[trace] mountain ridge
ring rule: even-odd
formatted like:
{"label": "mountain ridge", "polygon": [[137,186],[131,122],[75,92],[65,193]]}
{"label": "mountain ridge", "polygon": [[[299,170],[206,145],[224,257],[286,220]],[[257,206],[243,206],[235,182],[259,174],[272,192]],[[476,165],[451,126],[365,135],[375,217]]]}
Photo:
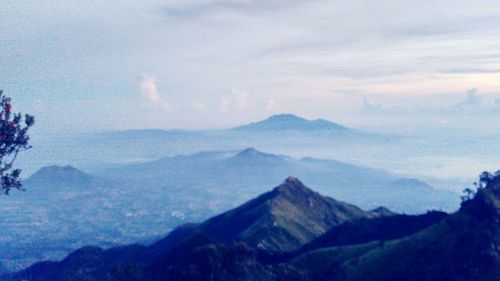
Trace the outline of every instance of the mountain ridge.
{"label": "mountain ridge", "polygon": [[[179,179],[188,178],[191,182],[196,181],[198,186],[210,183],[210,186],[224,185],[232,188],[241,187],[243,193],[249,191],[248,183],[257,182],[259,186],[267,186],[289,175],[295,175],[314,184],[320,192],[360,206],[367,209],[371,209],[383,205],[397,212],[408,212],[412,213],[421,212],[441,206],[450,211],[458,208],[458,196],[450,192],[437,189],[421,182],[421,187],[429,187],[425,190],[432,191],[432,196],[426,196],[423,188],[400,188],[397,180],[401,176],[386,171],[363,167],[339,161],[307,157],[298,159],[284,155],[267,153],[253,147],[248,147],[244,149],[225,151],[215,151],[167,157],[155,161],[126,165],[100,171],[97,175],[118,181],[123,180],[130,182],[139,179],[142,183],[150,185],[167,184],[179,184]],[[253,195],[266,191],[262,189],[256,189]],[[405,197],[400,200],[388,200],[397,197]],[[418,206],[419,209],[411,209],[407,206]],[[219,175],[215,183],[212,175]],[[357,192],[348,192],[356,188]],[[233,197],[239,194],[231,193]],[[408,202],[407,198],[414,198]],[[441,204],[446,200],[446,204]]]}
{"label": "mountain ridge", "polygon": [[325,249],[314,252],[308,254],[307,259],[312,260],[323,259],[323,264],[311,270],[311,263],[304,258],[294,264],[300,267],[308,268],[312,280],[320,280],[326,277],[346,281],[359,281],[363,280],[384,281],[394,280],[415,281],[425,281],[440,280],[461,281],[465,280],[484,281],[496,280],[500,274],[500,198],[500,175],[497,174],[494,178],[490,179],[485,187],[480,187],[474,197],[463,202],[460,210],[419,232],[403,238],[383,243],[358,245],[351,247],[349,254],[340,261],[335,258],[335,249],[330,250]]}
{"label": "mountain ridge", "polygon": [[[239,207],[214,217],[201,224],[197,232],[220,242],[239,240],[246,242],[249,246],[272,251],[281,251],[292,250],[322,234],[334,225],[350,220],[365,217],[372,217],[376,214],[364,211],[352,205],[318,194],[307,187],[295,177],[288,177],[284,182],[269,192],[263,194],[247,202]],[[231,225],[231,229],[226,229],[225,225]]]}
{"label": "mountain ridge", "polygon": [[[109,272],[126,272],[132,266],[137,269],[132,273],[142,275],[150,267],[160,266],[163,271],[166,262],[175,264],[179,261],[169,258],[177,252],[180,260],[191,258],[183,253],[190,250],[194,254],[199,251],[209,251],[206,255],[211,258],[211,254],[236,255],[235,261],[241,260],[249,262],[258,257],[254,249],[274,251],[293,250],[327,231],[331,226],[355,219],[378,216],[355,206],[322,196],[308,188],[296,178],[290,177],[273,189],[238,207],[199,224],[186,225],[175,230],[163,239],[149,246],[132,245],[104,250],[94,247],[84,247],[72,253],[60,262],[46,262],[38,263],[19,273],[5,276],[2,280],[6,280],[36,276],[42,280],[73,280],[70,278],[95,278],[92,280],[123,280],[121,279],[109,279]],[[281,267],[254,264],[265,275],[274,275],[276,270],[281,271]],[[247,253],[240,257],[240,251]],[[224,262],[218,258],[218,262]],[[179,268],[185,265],[181,263]]]}
{"label": "mountain ridge", "polygon": [[89,184],[93,180],[91,175],[88,174],[70,165],[62,166],[53,165],[41,168],[25,180],[26,184],[31,185],[38,185],[41,183],[51,183],[53,184],[57,182],[58,185],[63,185],[69,182],[74,182],[76,181],[82,184]]}
{"label": "mountain ridge", "polygon": [[[305,186],[296,178],[290,177],[273,189],[238,207],[199,224],[185,226],[172,233],[171,240],[145,247],[132,245],[104,251],[97,248],[87,247],[73,253],[61,262],[39,263],[22,272],[6,275],[0,279],[17,281],[30,276],[36,276],[36,281],[60,280],[148,281],[173,280],[193,281],[197,280],[236,281],[268,280],[273,281],[320,281],[324,280],[357,281],[367,280],[380,281],[430,281],[439,280],[462,281],[494,281],[500,271],[500,180],[500,175],[491,180],[485,188],[481,187],[472,199],[464,201],[460,210],[450,215],[440,212],[429,212],[422,215],[412,216],[395,214],[385,209],[379,209],[378,213],[390,213],[387,217],[360,210],[360,215],[348,206],[319,195]],[[322,206],[333,204],[339,209],[353,215],[338,223],[290,256],[286,255],[287,249],[282,248],[277,253],[271,248],[261,247],[241,234],[255,225],[269,236],[280,232],[268,232],[270,224],[262,223],[260,210],[264,209],[267,214],[273,213],[273,200],[291,202],[305,213],[312,209],[323,210]],[[312,219],[318,223],[323,217],[312,214],[302,222]],[[296,217],[297,213],[285,207],[287,217]],[[162,247],[155,255],[151,255],[151,249],[160,245]],[[314,230],[315,225],[306,225],[310,232]],[[333,213],[327,208],[323,215]],[[258,236],[259,231],[251,233]],[[239,228],[238,223],[245,227]]]}
{"label": "mountain ridge", "polygon": [[319,130],[330,131],[345,132],[353,130],[339,124],[323,119],[309,120],[298,116],[293,114],[279,114],[277,115],[273,115],[261,121],[255,122],[245,125],[232,128],[232,130],[243,131],[256,131],[260,130],[265,131],[285,131],[289,130],[310,131],[321,131]]}

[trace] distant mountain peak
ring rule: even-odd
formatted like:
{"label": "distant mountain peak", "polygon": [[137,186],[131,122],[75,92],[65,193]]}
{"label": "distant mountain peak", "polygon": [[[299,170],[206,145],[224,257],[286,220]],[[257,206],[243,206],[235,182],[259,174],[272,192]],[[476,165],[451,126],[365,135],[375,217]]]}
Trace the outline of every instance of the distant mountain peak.
{"label": "distant mountain peak", "polygon": [[298,178],[293,176],[290,176],[284,180],[283,183],[276,187],[275,190],[279,192],[297,192],[297,191],[310,193],[314,193],[314,192],[303,184]]}
{"label": "distant mountain peak", "polygon": [[279,114],[273,115],[269,117],[264,121],[271,121],[307,121],[306,119],[290,113],[285,113],[283,114]]}
{"label": "distant mountain peak", "polygon": [[288,176],[290,177],[286,178],[284,182],[286,183],[293,184],[298,184],[303,185],[303,184],[298,178],[293,176]]}
{"label": "distant mountain peak", "polygon": [[396,215],[398,214],[391,211],[391,210],[385,207],[381,206],[379,207],[374,209],[370,211],[373,214],[377,216],[384,216],[384,217]]}
{"label": "distant mountain peak", "polygon": [[332,122],[322,119],[310,120],[297,116],[293,114],[279,114],[271,116],[264,120],[235,128],[237,130],[274,130],[276,131],[293,130],[318,131],[323,130],[336,131],[340,131],[347,130],[347,128],[336,123]]}
{"label": "distant mountain peak", "polygon": [[56,165],[52,165],[50,166],[43,167],[39,170],[55,170],[68,172],[69,171],[80,171],[80,170],[70,165],[60,166]]}
{"label": "distant mountain peak", "polygon": [[40,168],[39,170],[32,175],[32,177],[43,176],[41,175],[60,176],[88,176],[86,173],[70,165],[63,166],[51,165],[53,166],[48,166]]}
{"label": "distant mountain peak", "polygon": [[57,166],[52,166],[44,167],[40,169],[28,178],[25,182],[28,186],[34,186],[39,187],[43,186],[60,187],[83,186],[87,186],[95,180],[92,176],[74,167],[69,165],[63,166]]}
{"label": "distant mountain peak", "polygon": [[262,152],[252,147],[249,147],[239,152],[237,155],[242,156],[248,156],[265,155],[269,155],[267,154]]}
{"label": "distant mountain peak", "polygon": [[202,232],[211,237],[217,238],[222,241],[241,240],[246,242],[250,245],[269,250],[292,250],[300,246],[325,232],[334,225],[353,219],[372,216],[371,214],[352,205],[323,196],[311,190],[295,177],[288,177],[284,182],[270,191],[236,208],[211,219],[201,225]]}
{"label": "distant mountain peak", "polygon": [[257,163],[261,163],[259,161],[265,161],[269,163],[269,161],[276,163],[283,161],[283,158],[277,155],[273,154],[266,153],[258,150],[252,147],[249,147],[239,152],[229,159],[229,160],[242,162],[242,164],[245,164],[250,165],[255,162],[252,161],[258,161]]}

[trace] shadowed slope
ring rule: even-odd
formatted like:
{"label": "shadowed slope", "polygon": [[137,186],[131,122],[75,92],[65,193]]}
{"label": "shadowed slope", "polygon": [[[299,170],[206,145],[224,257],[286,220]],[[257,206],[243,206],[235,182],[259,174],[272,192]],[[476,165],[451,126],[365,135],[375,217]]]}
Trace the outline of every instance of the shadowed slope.
{"label": "shadowed slope", "polygon": [[[157,272],[155,276],[176,278],[187,274],[193,278],[184,280],[198,280],[207,276],[206,266],[214,262],[220,278],[230,277],[234,280],[259,280],[260,276],[266,280],[287,280],[287,271],[291,274],[289,279],[298,278],[302,275],[279,266],[268,266],[260,263],[257,259],[254,247],[264,250],[275,251],[290,251],[299,247],[324,233],[333,226],[352,220],[377,216],[352,205],[324,197],[308,188],[296,178],[290,177],[274,189],[234,209],[199,224],[191,224],[180,227],[163,239],[148,247],[134,245],[106,250],[94,247],[86,247],[76,251],[60,262],[47,262],[39,263],[19,273],[5,276],[3,280],[22,280],[27,278],[35,280],[146,280],[145,272]],[[233,266],[249,265],[240,271],[230,271]],[[200,272],[188,272],[191,264],[199,268]],[[176,269],[170,270],[173,265]]]}
{"label": "shadowed slope", "polygon": [[215,217],[207,221],[200,226],[200,232],[219,241],[224,242],[235,240],[241,240],[246,242],[251,246],[273,251],[286,251],[295,249],[324,233],[333,226],[351,220],[366,217],[373,217],[371,213],[362,210],[355,206],[326,197],[324,197],[308,188],[296,178],[290,177],[283,183],[271,191],[260,196],[235,209]]}
{"label": "shadowed slope", "polygon": [[381,244],[376,244],[355,246],[350,249],[348,254],[339,259],[336,251],[316,251],[316,258],[322,257],[323,264],[312,271],[313,266],[303,264],[317,280],[363,280],[386,281],[394,280],[415,281],[429,281],[440,280],[463,281],[467,280],[482,281],[496,280],[500,274],[500,177],[498,176],[490,182],[486,188],[480,189],[474,199],[465,202],[459,211],[436,224],[420,232],[402,239]]}

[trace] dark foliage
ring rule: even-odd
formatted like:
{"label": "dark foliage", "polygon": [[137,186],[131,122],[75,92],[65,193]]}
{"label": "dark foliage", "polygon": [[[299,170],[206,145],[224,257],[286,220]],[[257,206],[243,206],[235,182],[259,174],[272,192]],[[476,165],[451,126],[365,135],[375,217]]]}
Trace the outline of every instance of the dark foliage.
{"label": "dark foliage", "polygon": [[448,216],[446,212],[432,211],[422,215],[398,215],[369,219],[363,219],[356,221],[346,223],[333,228],[324,235],[319,237],[310,243],[302,247],[298,252],[301,253],[321,248],[334,247],[349,245],[363,244],[373,241],[387,241],[397,239],[411,235],[428,227],[437,223]]}
{"label": "dark foliage", "polygon": [[468,187],[463,190],[463,194],[461,197],[462,205],[468,201],[472,200],[476,195],[477,191],[484,189],[484,188],[493,183],[494,180],[500,175],[500,171],[498,171],[493,174],[487,171],[483,171],[479,176],[478,182],[474,182],[474,188],[470,188]]}
{"label": "dark foliage", "polygon": [[336,247],[364,244],[374,241],[379,241],[383,244],[386,241],[397,239],[411,235],[428,227],[437,223],[448,216],[448,214],[440,211],[432,211],[421,215],[403,215],[395,214],[390,216],[386,216],[373,218],[364,218],[352,221],[332,227],[329,231],[315,239],[309,243],[294,251],[283,253],[272,253],[265,251],[260,251],[259,256],[262,261],[269,264],[280,263],[288,261],[305,253],[323,248]]}
{"label": "dark foliage", "polygon": [[19,152],[30,148],[28,130],[34,123],[34,117],[30,115],[26,114],[23,119],[21,113],[16,114],[11,112],[12,106],[10,97],[3,95],[3,91],[0,90],[0,179],[1,181],[0,194],[8,194],[11,189],[22,189],[21,179],[20,178],[21,170],[13,168],[14,161],[15,161]]}

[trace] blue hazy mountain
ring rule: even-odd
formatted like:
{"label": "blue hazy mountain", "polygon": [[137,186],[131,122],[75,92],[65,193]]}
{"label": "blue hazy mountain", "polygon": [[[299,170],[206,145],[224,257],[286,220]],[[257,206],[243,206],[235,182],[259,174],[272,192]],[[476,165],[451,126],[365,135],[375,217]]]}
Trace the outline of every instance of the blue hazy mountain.
{"label": "blue hazy mountain", "polygon": [[[151,267],[145,271],[156,272],[155,266],[165,267],[161,263],[170,256],[170,250],[180,249],[189,253],[190,243],[201,244],[209,240],[225,243],[241,241],[253,247],[274,252],[293,250],[326,233],[331,227],[363,218],[372,218],[381,216],[361,209],[355,206],[320,194],[308,188],[299,179],[289,176],[283,183],[273,189],[262,194],[233,209],[195,225],[181,226],[168,235],[147,247],[134,245],[116,248],[107,251],[94,247],[84,247],[72,253],[60,263],[48,262],[38,264],[21,274],[25,278],[27,274],[35,274],[39,280],[76,280],[89,278],[93,280],[115,280],[112,270],[128,263],[136,263],[140,265],[151,263]],[[184,280],[174,278],[166,280]],[[253,151],[243,151],[244,154]],[[146,278],[143,280],[156,280]]]}
{"label": "blue hazy mountain", "polygon": [[53,166],[40,169],[25,181],[26,192],[15,192],[10,196],[3,198],[0,210],[4,214],[0,227],[11,234],[0,246],[0,259],[11,269],[26,265],[37,260],[60,257],[68,251],[87,244],[106,247],[121,244],[151,240],[186,222],[199,222],[211,216],[234,207],[266,191],[265,187],[270,186],[291,175],[299,177],[315,186],[318,191],[347,202],[351,202],[365,209],[371,209],[384,205],[397,212],[417,213],[431,209],[455,210],[458,206],[458,196],[453,193],[435,189],[423,183],[420,192],[418,185],[413,184],[409,192],[405,181],[398,183],[400,176],[380,170],[370,169],[338,161],[309,158],[296,158],[262,152],[253,148],[243,150],[213,151],[167,157],[153,161],[131,164],[111,165],[107,168],[90,174],[68,166],[64,167]]}
{"label": "blue hazy mountain", "polygon": [[[223,150],[236,150],[248,147],[257,147],[265,150],[289,155],[302,156],[319,155],[331,157],[340,154],[344,155],[343,159],[348,159],[357,155],[348,152],[354,145],[372,143],[381,137],[366,133],[332,122],[320,119],[316,120],[309,120],[290,114],[272,115],[264,120],[238,127],[218,130],[160,130],[152,129],[140,130],[106,131],[98,133],[79,134],[60,136],[34,143],[36,148],[23,155],[20,162],[29,172],[33,172],[39,168],[57,163],[67,163],[90,170],[100,169],[104,163],[128,163],[159,159],[163,157],[181,154],[192,154],[200,151]],[[323,149],[323,153],[316,153],[319,149]],[[57,143],[57,148],[52,144]]]}
{"label": "blue hazy mountain", "polygon": [[131,245],[106,250],[96,247],[85,247],[73,252],[61,261],[47,261],[36,264],[22,271],[0,277],[5,281],[24,280],[35,275],[39,281],[52,280],[108,280],[112,281],[153,280],[230,280],[249,281],[253,280],[302,281],[339,280],[345,281],[364,280],[412,280],[476,280],[485,281],[496,280],[500,267],[496,246],[500,236],[498,223],[499,213],[500,177],[495,178],[484,188],[479,189],[475,197],[463,203],[458,211],[450,215],[436,211],[418,215],[403,215],[390,212],[386,215],[365,211],[355,206],[320,194],[311,190],[294,177],[289,177],[279,186],[233,209],[213,217],[199,224],[183,225],[149,246]]}
{"label": "blue hazy mountain", "polygon": [[40,192],[39,189],[44,188],[48,192],[59,192],[63,190],[68,190],[75,192],[84,191],[81,189],[86,189],[88,191],[99,186],[106,186],[108,183],[103,179],[92,176],[80,170],[68,165],[69,166],[50,166],[42,168],[32,175],[23,183],[27,188],[36,192]]}
{"label": "blue hazy mountain", "polygon": [[0,260],[10,269],[17,268],[41,259],[61,257],[69,249],[98,241],[97,237],[104,235],[109,243],[113,246],[112,234],[118,237],[123,235],[117,225],[111,222],[120,217],[119,203],[120,191],[119,186],[107,180],[87,174],[71,166],[49,166],[41,169],[23,182],[26,192],[14,192],[10,195],[2,198],[0,209],[3,214],[0,221],[1,229],[10,235],[3,236],[0,246]]}
{"label": "blue hazy mountain", "polygon": [[[451,214],[436,211],[418,215],[390,214],[386,216],[379,216],[314,192],[301,184],[296,178],[289,178],[281,185],[240,206],[197,225],[190,224],[178,228],[162,239],[148,246],[130,245],[106,250],[95,247],[84,247],[72,253],[61,261],[49,261],[38,263],[22,271],[0,277],[4,281],[31,280],[32,275],[39,281],[102,280],[116,281],[177,280],[193,281],[204,280],[226,280],[249,281],[257,280],[294,281],[315,281],[330,280],[353,281],[365,280],[388,281],[446,280],[457,281],[469,280],[486,281],[497,280],[500,269],[500,260],[497,246],[500,240],[500,175],[490,178],[487,185],[478,189],[475,195],[462,203],[459,210]],[[326,223],[330,223],[330,227],[321,227]],[[257,243],[261,241],[274,243]]]}
{"label": "blue hazy mountain", "polygon": [[245,131],[285,131],[289,130],[302,131],[330,131],[343,132],[354,131],[336,123],[325,120],[324,119],[310,120],[305,119],[292,114],[282,114],[278,115],[274,115],[262,121],[257,122],[242,126],[234,128],[234,130]]}
{"label": "blue hazy mountain", "polygon": [[[381,170],[366,168],[333,160],[326,160],[311,158],[302,158],[298,159],[286,156],[266,153],[259,151],[254,148],[249,148],[239,151],[216,151],[162,158],[156,161],[118,166],[98,172],[101,177],[107,177],[125,185],[154,187],[166,190],[175,186],[185,186],[184,190],[195,190],[195,193],[203,194],[208,198],[230,198],[234,202],[240,203],[263,191],[261,186],[268,186],[284,177],[294,175],[314,184],[320,192],[355,204],[364,208],[370,209],[384,205],[395,211],[414,213],[434,209],[455,210],[458,206],[457,197],[454,193],[436,189],[425,183],[417,180],[403,179],[398,175]],[[225,205],[219,200],[219,211],[230,206]],[[212,205],[215,211],[218,205]]]}

